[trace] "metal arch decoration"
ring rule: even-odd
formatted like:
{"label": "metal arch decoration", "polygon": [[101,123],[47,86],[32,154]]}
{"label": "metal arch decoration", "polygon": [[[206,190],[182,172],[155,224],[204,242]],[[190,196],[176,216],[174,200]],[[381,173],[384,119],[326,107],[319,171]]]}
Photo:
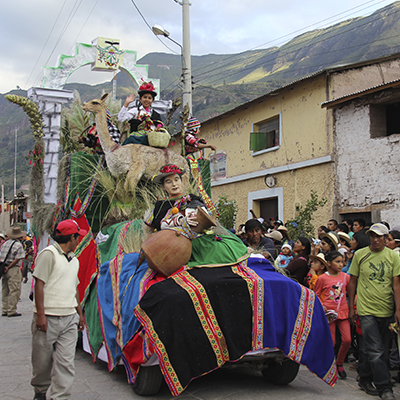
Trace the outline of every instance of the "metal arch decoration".
{"label": "metal arch decoration", "polygon": [[[43,72],[42,87],[52,89],[63,89],[70,75],[78,69],[87,65],[95,65],[98,55],[98,48],[97,44],[76,43],[74,54],[70,55],[62,54],[59,56],[55,67],[43,66]],[[113,56],[112,58],[108,48],[108,56],[110,63],[113,59],[116,61],[117,56],[123,61],[119,65],[119,69],[127,73],[139,87],[142,81],[148,81],[148,65],[136,65],[137,55],[136,51],[128,50],[118,50],[118,55],[113,47]],[[151,78],[151,80],[157,92],[160,93],[160,80]],[[117,68],[109,68],[110,72]]]}

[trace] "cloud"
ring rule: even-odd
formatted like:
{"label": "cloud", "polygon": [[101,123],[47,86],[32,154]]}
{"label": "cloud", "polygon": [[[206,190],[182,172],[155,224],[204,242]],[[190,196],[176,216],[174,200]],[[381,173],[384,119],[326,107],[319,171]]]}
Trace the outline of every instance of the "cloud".
{"label": "cloud", "polygon": [[[5,93],[18,85],[26,89],[40,82],[36,79],[41,77],[41,67],[46,64],[54,67],[59,53],[69,54],[73,50],[75,41],[89,43],[98,36],[120,39],[122,49],[136,50],[139,58],[150,52],[171,52],[154,35],[147,26],[130,0],[87,0],[81,3],[74,0],[57,1],[51,0],[14,0],[10,2],[2,2],[2,11],[0,17],[0,36],[8,39],[3,43],[0,61],[0,92]],[[350,11],[326,22],[325,26],[352,16],[365,15],[392,2],[391,1],[341,0],[306,0],[301,2],[292,0],[282,0],[278,2],[267,0],[254,0],[247,2],[240,0],[191,0],[190,12],[191,50],[193,55],[199,55],[212,53],[227,54],[245,51],[262,45],[264,48],[282,44],[293,36],[293,32],[347,10]],[[173,0],[134,0],[150,26],[157,24],[161,25],[171,33],[171,38],[182,44],[182,7]],[[177,53],[181,50],[166,38],[161,38],[162,42]],[[86,81],[91,84],[94,78],[89,76]],[[76,10],[74,6],[79,3],[80,7]],[[85,80],[81,72],[80,81]],[[285,39],[276,40],[286,35]],[[39,57],[43,48],[43,54]]]}

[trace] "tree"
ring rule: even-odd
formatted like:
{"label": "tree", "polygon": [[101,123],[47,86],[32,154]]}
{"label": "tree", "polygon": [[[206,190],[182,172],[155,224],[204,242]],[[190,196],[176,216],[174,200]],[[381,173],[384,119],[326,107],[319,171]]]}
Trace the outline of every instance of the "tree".
{"label": "tree", "polygon": [[218,220],[221,225],[227,229],[234,228],[236,216],[238,211],[238,207],[235,200],[228,200],[227,196],[221,195],[216,205],[217,211],[218,209],[219,216]]}
{"label": "tree", "polygon": [[286,225],[288,230],[289,237],[295,241],[301,236],[309,237],[313,236],[315,232],[314,227],[312,223],[313,218],[313,214],[320,208],[325,206],[327,199],[323,198],[319,201],[317,192],[311,189],[311,198],[307,201],[305,206],[300,205],[297,211],[297,215],[295,218],[288,220]]}

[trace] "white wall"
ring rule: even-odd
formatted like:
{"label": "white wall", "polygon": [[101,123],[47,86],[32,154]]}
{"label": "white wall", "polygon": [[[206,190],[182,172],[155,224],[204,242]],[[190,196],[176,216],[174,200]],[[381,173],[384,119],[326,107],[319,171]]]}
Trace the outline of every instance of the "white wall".
{"label": "white wall", "polygon": [[345,208],[358,208],[363,212],[368,207],[381,210],[381,220],[389,222],[391,226],[400,225],[400,173],[400,134],[394,134],[390,136],[371,139],[370,134],[369,105],[365,105],[357,107],[352,103],[334,111],[336,115],[336,133],[335,149],[336,171],[336,194],[339,210]]}

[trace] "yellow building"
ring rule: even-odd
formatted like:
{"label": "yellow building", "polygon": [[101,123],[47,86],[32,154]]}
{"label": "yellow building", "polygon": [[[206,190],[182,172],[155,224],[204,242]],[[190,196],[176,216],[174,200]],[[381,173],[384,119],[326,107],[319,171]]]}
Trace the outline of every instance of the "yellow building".
{"label": "yellow building", "polygon": [[326,206],[315,215],[315,226],[325,224],[333,215],[334,183],[333,152],[332,112],[321,108],[320,103],[327,100],[327,72],[322,72],[276,90],[214,118],[208,120],[202,123],[201,136],[217,147],[217,156],[211,157],[212,183],[212,198],[215,203],[220,195],[227,195],[228,199],[237,201],[239,211],[235,227],[251,218],[250,210],[267,220],[276,217],[284,221],[294,217],[296,212],[296,205],[304,205],[310,197],[310,191],[315,190],[320,198],[324,197],[328,199]]}
{"label": "yellow building", "polygon": [[[229,200],[236,200],[239,207],[236,226],[252,217],[250,210],[267,220],[276,217],[284,221],[295,217],[297,205],[304,205],[310,197],[310,191],[315,190],[320,198],[326,198],[327,202],[324,208],[315,213],[313,223],[315,227],[326,225],[329,219],[334,218],[340,221],[346,216],[355,217],[348,212],[362,212],[369,204],[357,204],[356,209],[349,210],[345,208],[336,177],[342,159],[340,155],[342,150],[336,146],[337,117],[338,113],[335,99],[342,98],[346,100],[356,97],[355,93],[368,91],[372,87],[399,79],[400,54],[394,54],[383,58],[324,69],[290,84],[270,92],[265,95],[202,123],[200,136],[217,147],[217,155],[206,153],[211,156],[212,186],[212,198],[215,203],[221,195],[226,195]],[[357,142],[357,135],[353,135],[354,139],[353,147],[362,149],[363,142]],[[359,177],[353,179],[363,179],[363,173],[360,169]],[[351,162],[353,157],[349,156],[347,161]],[[363,188],[363,193],[369,189]]]}

